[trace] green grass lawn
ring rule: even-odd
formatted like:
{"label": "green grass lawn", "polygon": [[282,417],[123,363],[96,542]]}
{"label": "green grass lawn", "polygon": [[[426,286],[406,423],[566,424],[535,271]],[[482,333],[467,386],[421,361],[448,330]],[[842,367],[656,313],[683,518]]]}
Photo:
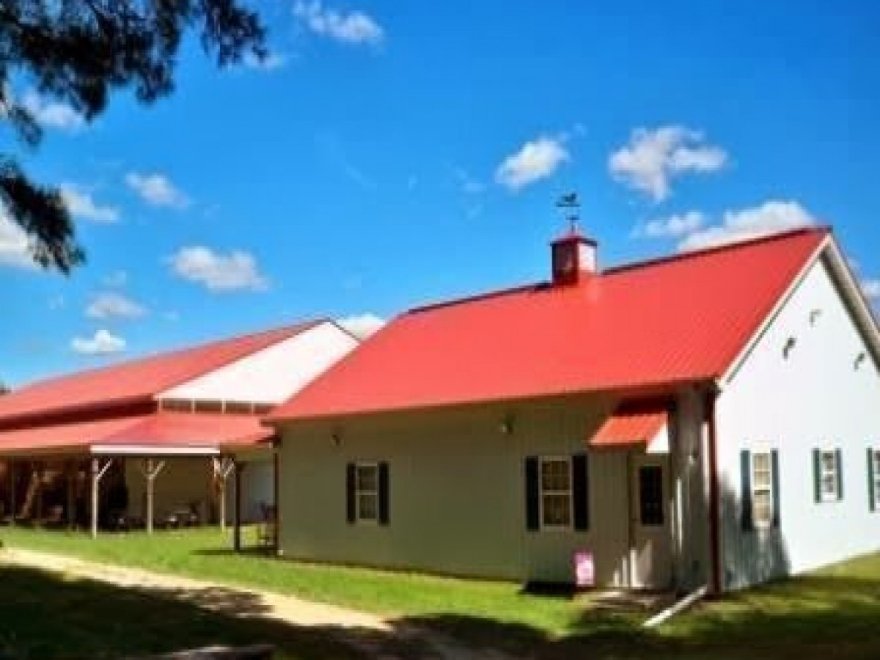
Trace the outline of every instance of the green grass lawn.
{"label": "green grass lawn", "polygon": [[[809,575],[702,604],[653,632],[639,627],[646,614],[611,612],[594,607],[588,596],[570,598],[522,594],[518,584],[462,580],[283,561],[251,554],[237,555],[228,552],[228,541],[213,528],[160,533],[151,538],[141,533],[106,535],[94,541],[85,535],[19,529],[0,529],[0,540],[9,545],[270,590],[388,615],[399,625],[413,625],[447,634],[473,646],[489,646],[532,657],[563,658],[586,654],[590,657],[715,658],[880,658],[880,554],[862,558]],[[339,649],[331,643],[339,637],[332,630],[320,634],[257,619],[233,619],[223,632],[237,640],[272,641],[292,657],[333,657]],[[92,599],[79,594],[77,584],[63,582],[62,597],[33,596],[40,608],[66,608],[65,598],[98,603],[75,609],[82,620],[107,619],[121,631],[130,623],[137,626],[139,615],[126,590],[86,583],[82,588],[112,592],[112,596]],[[9,620],[9,579],[0,578],[0,632],[29,636],[18,626],[38,625],[18,607]],[[220,614],[200,614],[195,610],[176,619],[186,622],[175,641],[207,639]],[[130,603],[132,615],[121,621],[114,619],[116,598]],[[51,620],[60,628],[69,628],[64,616],[48,616],[46,611],[38,618]],[[147,609],[153,606],[151,594],[135,594]],[[395,634],[375,643],[395,646]],[[196,633],[184,634],[192,616]],[[51,583],[59,578],[42,575],[39,581]],[[22,592],[27,593],[26,579],[20,579]],[[53,654],[45,648],[33,657]],[[51,636],[42,636],[43,643],[52,644]],[[257,631],[241,626],[262,626]]]}

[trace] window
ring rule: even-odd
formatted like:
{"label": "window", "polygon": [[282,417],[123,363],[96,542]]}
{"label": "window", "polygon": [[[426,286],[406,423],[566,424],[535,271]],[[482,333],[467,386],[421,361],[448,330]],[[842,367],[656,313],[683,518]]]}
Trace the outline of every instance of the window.
{"label": "window", "polygon": [[541,527],[546,528],[570,528],[572,523],[572,493],[571,460],[567,456],[557,458],[540,458],[540,487]]}
{"label": "window", "polygon": [[379,495],[378,464],[356,464],[355,494],[356,510],[356,520],[363,522],[378,522],[378,505]]}
{"label": "window", "polygon": [[639,487],[640,521],[642,526],[659,526],[664,524],[663,487],[663,473],[660,465],[650,465],[639,467]]}
{"label": "window", "polygon": [[753,524],[758,527],[770,527],[773,521],[773,485],[771,456],[769,452],[753,453],[752,467],[752,482]]}
{"label": "window", "polygon": [[839,450],[814,450],[814,464],[816,484],[816,502],[832,502],[842,499],[841,476],[841,455]]}

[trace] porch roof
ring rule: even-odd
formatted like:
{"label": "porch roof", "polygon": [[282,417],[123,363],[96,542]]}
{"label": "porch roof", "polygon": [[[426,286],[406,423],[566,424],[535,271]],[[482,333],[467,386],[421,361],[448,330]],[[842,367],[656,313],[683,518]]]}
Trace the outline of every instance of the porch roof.
{"label": "porch roof", "polygon": [[161,411],[151,414],[48,425],[0,432],[0,454],[15,455],[58,452],[98,454],[179,455],[196,455],[217,454],[225,449],[252,448],[264,443],[273,436],[273,431],[261,425],[259,417],[251,415],[191,413]]}
{"label": "porch roof", "polygon": [[666,408],[661,402],[655,403],[622,406],[609,416],[598,430],[588,441],[588,445],[592,448],[624,448],[636,445],[644,446],[650,450],[652,444],[659,440],[661,432],[666,427],[668,420],[668,413]]}

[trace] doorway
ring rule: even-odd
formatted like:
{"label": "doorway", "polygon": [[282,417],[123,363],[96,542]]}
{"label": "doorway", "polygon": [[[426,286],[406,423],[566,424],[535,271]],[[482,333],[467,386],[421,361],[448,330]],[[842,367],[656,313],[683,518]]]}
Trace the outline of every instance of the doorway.
{"label": "doorway", "polygon": [[642,589],[667,589],[670,585],[672,576],[668,460],[666,456],[658,455],[632,454],[630,473],[630,587]]}

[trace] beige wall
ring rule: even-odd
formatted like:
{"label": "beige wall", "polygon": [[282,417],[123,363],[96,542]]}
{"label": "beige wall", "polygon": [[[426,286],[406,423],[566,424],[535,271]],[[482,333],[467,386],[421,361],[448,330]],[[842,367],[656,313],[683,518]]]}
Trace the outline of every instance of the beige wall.
{"label": "beige wall", "polygon": [[[199,502],[198,509],[202,522],[210,521],[214,499],[211,493],[211,464],[209,458],[175,458],[165,459],[165,466],[155,481],[154,502],[154,511],[157,522],[172,511],[186,508],[189,502]],[[135,515],[146,516],[146,481],[139,468],[142,459],[128,458],[125,465],[126,482],[129,490],[129,511]]]}
{"label": "beige wall", "polygon": [[[590,530],[586,532],[525,530],[524,457],[531,455],[571,454],[583,450],[585,441],[610,409],[610,402],[572,398],[566,401],[512,406],[495,405],[454,410],[365,417],[348,422],[293,424],[283,430],[280,483],[281,551],[287,557],[510,579],[571,581],[571,553],[576,549],[593,550],[600,584],[625,585],[629,535],[627,456],[622,451],[590,454]],[[362,460],[388,461],[390,473],[390,525],[351,525],[346,522],[345,464]],[[507,436],[499,429],[506,415],[512,415],[514,432]],[[337,447],[331,439],[335,431],[341,439]]]}

